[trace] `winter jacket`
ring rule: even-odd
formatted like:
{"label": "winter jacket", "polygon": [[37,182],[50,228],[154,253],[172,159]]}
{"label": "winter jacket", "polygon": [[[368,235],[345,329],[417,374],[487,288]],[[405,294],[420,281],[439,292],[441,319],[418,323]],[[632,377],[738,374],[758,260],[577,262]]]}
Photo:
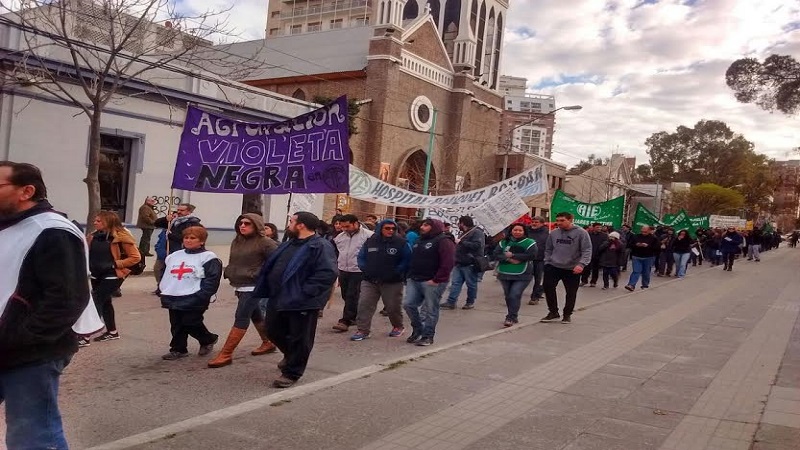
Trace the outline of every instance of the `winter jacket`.
{"label": "winter jacket", "polygon": [[616,240],[608,239],[600,245],[598,251],[599,267],[619,267],[624,266],[626,262],[625,255],[625,245],[620,239]]}
{"label": "winter jacket", "polygon": [[85,241],[75,233],[59,228],[31,229],[27,226],[23,232],[38,234],[30,248],[23,250],[19,248],[15,233],[21,230],[17,225],[24,227],[23,221],[30,220],[36,215],[55,212],[47,201],[42,201],[32,208],[0,221],[0,248],[19,249],[25,255],[3,254],[4,262],[3,270],[10,271],[9,265],[12,258],[22,258],[18,273],[9,274],[16,280],[16,286],[0,286],[0,291],[13,290],[6,300],[5,308],[0,308],[0,371],[27,366],[69,357],[78,351],[77,338],[72,328],[89,303],[90,298]]}
{"label": "winter jacket", "polygon": [[384,225],[389,224],[398,225],[392,220],[383,220],[377,224],[375,233],[363,245],[358,255],[358,265],[363,274],[364,280],[376,283],[398,283],[404,280],[409,266],[411,255],[411,249],[405,238],[398,235],[396,231],[392,237],[387,238],[382,235],[381,231]]}
{"label": "winter jacket", "polygon": [[153,207],[148,205],[145,202],[139,209],[137,222],[136,227],[140,229],[155,229],[155,223],[158,218],[156,213]]}
{"label": "winter jacket", "polygon": [[599,250],[602,244],[608,241],[609,238],[607,233],[600,231],[595,231],[588,233],[589,235],[592,247],[592,259],[596,260],[599,256]]}
{"label": "winter jacket", "polygon": [[[520,240],[510,237],[499,242],[493,252],[492,258],[500,262],[497,268],[497,279],[502,280],[509,280],[522,281],[532,279],[534,266],[531,262],[535,260],[538,253],[537,245],[534,239],[526,237]],[[504,252],[512,252],[513,258],[507,258]],[[515,259],[516,263],[509,262],[508,259]]]}
{"label": "winter jacket", "polygon": [[741,251],[739,246],[743,245],[744,241],[743,237],[739,233],[735,232],[731,233],[727,231],[723,236],[720,245],[720,250],[724,253],[737,253]]}
{"label": "winter jacket", "polygon": [[[263,219],[260,215],[247,213],[239,216],[236,221],[234,227],[237,234],[231,244],[229,262],[224,271],[224,278],[228,279],[234,288],[255,286],[261,268],[270,255],[277,249],[277,242],[265,236]],[[245,217],[254,224],[256,232],[249,236],[242,235],[240,231],[240,223]]]}
{"label": "winter jacket", "polygon": [[672,252],[680,254],[690,253],[694,240],[687,236],[686,238],[680,239],[676,238],[672,240]]}
{"label": "winter jacket", "polygon": [[[130,268],[138,263],[142,257],[139,251],[134,236],[125,228],[111,232],[112,239],[110,246],[111,255],[113,259],[113,270],[117,278],[123,279],[127,277],[131,272]],[[94,232],[87,239],[90,249],[93,240],[99,232]],[[124,251],[126,258],[122,259],[122,251]],[[90,267],[92,262],[90,257]]]}
{"label": "winter jacket", "polygon": [[156,243],[154,247],[156,254],[157,260],[164,261],[167,256],[167,230],[163,229],[158,235]]}
{"label": "winter jacket", "polygon": [[170,254],[183,249],[183,231],[188,228],[194,226],[202,226],[200,219],[192,215],[189,216],[179,217],[175,219],[171,223],[165,218],[160,218],[156,220],[155,225],[156,228],[167,228],[168,252]]}
{"label": "winter jacket", "polygon": [[[214,254],[201,247],[202,248],[191,250],[182,250],[170,254],[165,261],[166,267],[165,273],[160,285],[160,295],[162,307],[174,310],[205,310],[209,307],[211,300],[218,291],[222,275],[222,261]],[[166,291],[163,288],[165,281],[171,274],[171,267],[180,265],[176,263],[181,259],[184,254],[188,254],[193,255],[205,252],[211,253],[209,261],[202,265],[203,275],[199,290],[187,295],[176,296],[163,294]]]}
{"label": "winter jacket", "polygon": [[[281,244],[264,265],[257,281],[254,296],[264,298],[269,298],[269,307],[281,311],[319,310],[323,308],[328,300],[335,281],[339,274],[335,253],[332,245],[321,236],[313,235],[306,239],[291,239]],[[280,286],[270,286],[268,280],[270,273],[281,254],[293,245],[300,246],[295,252],[280,276],[282,282]]]}
{"label": "winter jacket", "polygon": [[431,229],[429,233],[421,234],[412,249],[412,254],[409,269],[408,278],[417,281],[432,281],[436,283],[447,283],[450,278],[450,274],[455,264],[455,244],[445,236],[443,223],[436,219],[430,219]]}
{"label": "winter jacket", "polygon": [[536,256],[534,259],[536,261],[544,261],[546,243],[550,232],[547,226],[542,226],[537,229],[529,228],[527,235],[536,242],[536,247],[537,251]]}
{"label": "winter jacket", "polygon": [[557,228],[550,233],[546,242],[546,246],[544,264],[558,268],[571,270],[580,265],[584,267],[591,263],[592,255],[592,245],[588,232],[579,226],[574,226],[568,230]]}
{"label": "winter jacket", "polygon": [[760,245],[764,242],[763,236],[763,232],[759,229],[755,229],[751,234],[749,240],[750,245]]}
{"label": "winter jacket", "polygon": [[469,266],[474,264],[477,256],[484,256],[485,239],[485,235],[483,231],[476,227],[474,227],[462,234],[456,247],[455,254],[455,263],[460,266]]}
{"label": "winter jacket", "polygon": [[374,233],[368,229],[363,225],[359,225],[358,230],[352,234],[348,232],[342,232],[334,238],[334,242],[338,251],[338,258],[337,263],[339,271],[348,272],[360,272],[358,261],[358,255],[363,245]]}
{"label": "winter jacket", "polygon": [[413,231],[408,231],[406,234],[406,240],[407,240],[410,247],[414,247],[413,246],[416,242],[420,235],[418,231],[415,231],[411,230]]}
{"label": "winter jacket", "polygon": [[[655,257],[660,251],[661,242],[655,235],[651,234],[646,235],[642,234],[635,234],[627,244],[627,247],[631,249],[631,257],[646,258]],[[642,244],[647,244],[644,246],[639,246],[640,242]]]}

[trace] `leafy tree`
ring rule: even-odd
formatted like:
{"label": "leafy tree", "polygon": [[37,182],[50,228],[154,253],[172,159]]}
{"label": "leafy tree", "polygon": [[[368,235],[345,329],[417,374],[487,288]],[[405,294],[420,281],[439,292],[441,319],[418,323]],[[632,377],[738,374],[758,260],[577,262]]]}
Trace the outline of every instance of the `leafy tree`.
{"label": "leafy tree", "polygon": [[699,184],[703,182],[710,182],[726,187],[731,187],[742,183],[748,168],[746,163],[754,151],[754,145],[742,136],[733,132],[724,122],[712,120],[701,120],[692,128],[680,125],[675,133],[659,132],[654,134],[645,141],[654,177],[662,182],[677,181]]}
{"label": "leafy tree", "polygon": [[652,167],[648,164],[641,164],[635,168],[634,173],[634,177],[635,181],[642,183],[651,182],[655,180],[653,174]]}
{"label": "leafy tree", "polygon": [[691,188],[685,198],[686,203],[684,207],[690,215],[727,214],[732,214],[744,206],[745,202],[745,198],[741,193],[736,190],[727,188],[711,183],[704,183]]}
{"label": "leafy tree", "polygon": [[765,59],[763,63],[753,58],[745,58],[734,61],[729,67],[726,73],[726,83],[732,89],[737,100],[743,103],[754,103],[763,109],[769,111],[777,110],[789,116],[800,111],[800,62],[788,55],[777,55],[773,54]]}
{"label": "leafy tree", "polygon": [[571,168],[567,171],[567,175],[579,175],[596,166],[600,166],[608,163],[610,159],[606,158],[602,158],[598,157],[594,154],[590,154],[586,160],[582,160],[576,165]]}

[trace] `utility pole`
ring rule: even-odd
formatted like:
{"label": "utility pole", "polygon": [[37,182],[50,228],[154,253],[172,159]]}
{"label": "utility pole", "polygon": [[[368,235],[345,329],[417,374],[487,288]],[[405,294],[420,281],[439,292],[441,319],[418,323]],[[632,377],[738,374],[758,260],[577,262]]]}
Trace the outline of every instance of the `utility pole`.
{"label": "utility pole", "polygon": [[434,107],[432,114],[432,123],[429,135],[429,142],[427,154],[425,171],[423,185],[423,195],[428,195],[429,191],[430,173],[431,172],[432,158],[434,150],[435,134],[437,115],[437,111]]}

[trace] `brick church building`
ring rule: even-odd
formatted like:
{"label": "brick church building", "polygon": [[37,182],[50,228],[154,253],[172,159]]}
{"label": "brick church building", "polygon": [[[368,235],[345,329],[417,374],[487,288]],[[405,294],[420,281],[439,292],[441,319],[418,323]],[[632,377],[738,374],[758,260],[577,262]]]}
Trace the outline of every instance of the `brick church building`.
{"label": "brick church building", "polygon": [[[354,124],[357,131],[350,139],[353,164],[375,176],[417,192],[422,192],[427,150],[433,129],[433,153],[430,187],[430,194],[442,195],[471,189],[497,181],[495,166],[503,98],[498,91],[504,21],[508,6],[507,1],[485,0],[401,0],[301,1],[271,0],[267,40],[250,41],[225,47],[227,51],[258,64],[257,68],[236,78],[250,85],[309,101],[346,95],[360,105]],[[326,200],[326,218],[337,207],[361,214],[370,212],[401,217],[415,212],[350,200],[345,196],[330,195]]]}

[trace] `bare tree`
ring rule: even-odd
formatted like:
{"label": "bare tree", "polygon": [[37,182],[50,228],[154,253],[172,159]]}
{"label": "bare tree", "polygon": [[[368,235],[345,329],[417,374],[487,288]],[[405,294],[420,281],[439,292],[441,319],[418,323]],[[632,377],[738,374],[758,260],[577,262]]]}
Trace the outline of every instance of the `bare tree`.
{"label": "bare tree", "polygon": [[[176,0],[22,0],[21,5],[5,3],[0,0],[0,8],[5,13],[0,18],[0,25],[20,31],[19,51],[9,54],[14,62],[3,67],[4,89],[13,84],[37,89],[59,100],[77,107],[89,119],[89,149],[87,174],[84,180],[88,193],[88,229],[94,216],[101,208],[99,170],[103,111],[109,103],[131,95],[141,95],[131,85],[145,83],[157,96],[167,81],[178,73],[196,75],[200,55],[207,59],[213,40],[219,40],[234,34],[226,23],[226,11],[205,11],[194,14],[179,13]],[[215,46],[213,53],[218,66],[225,66],[224,59],[232,55]],[[230,58],[230,64],[241,68],[244,57]]]}

